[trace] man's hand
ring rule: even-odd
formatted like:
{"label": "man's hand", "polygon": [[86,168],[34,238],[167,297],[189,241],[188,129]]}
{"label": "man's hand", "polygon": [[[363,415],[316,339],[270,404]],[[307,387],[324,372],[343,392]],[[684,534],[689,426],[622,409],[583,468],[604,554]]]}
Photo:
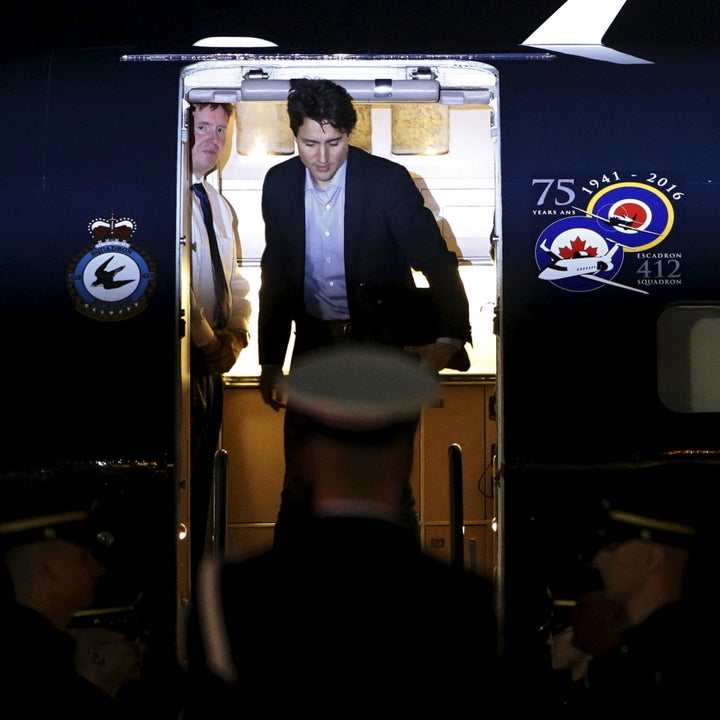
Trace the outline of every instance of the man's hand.
{"label": "man's hand", "polygon": [[274,410],[277,411],[286,406],[283,400],[282,391],[280,384],[283,378],[283,373],[282,366],[276,365],[263,365],[261,369],[261,374],[259,380],[259,387],[263,401]]}
{"label": "man's hand", "polygon": [[247,345],[247,337],[245,334],[228,330],[216,330],[214,339],[202,348],[204,355],[206,367],[210,372],[222,374],[229,371],[234,365],[241,352]]}
{"label": "man's hand", "polygon": [[407,353],[419,356],[420,360],[420,365],[435,373],[447,367],[452,359],[458,351],[454,345],[444,342],[437,342],[432,344],[417,346],[404,346],[403,351]]}

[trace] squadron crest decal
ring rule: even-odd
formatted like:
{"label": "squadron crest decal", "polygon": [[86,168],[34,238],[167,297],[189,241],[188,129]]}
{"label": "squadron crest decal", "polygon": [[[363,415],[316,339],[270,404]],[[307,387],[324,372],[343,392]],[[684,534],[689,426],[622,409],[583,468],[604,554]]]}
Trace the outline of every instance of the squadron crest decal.
{"label": "squadron crest decal", "polygon": [[130,218],[115,219],[111,214],[110,219],[93,219],[87,229],[95,241],[94,245],[80,253],[71,263],[67,276],[68,288],[78,311],[85,316],[101,321],[119,321],[135,316],[146,308],[155,286],[155,265],[140,249],[132,247],[130,241],[136,230],[136,223]]}
{"label": "squadron crest decal", "polygon": [[[573,180],[538,179],[534,181],[543,191],[538,207],[553,201],[557,209],[536,210],[535,214],[564,216],[545,227],[535,243],[535,259],[540,280],[548,281],[557,287],[572,292],[588,292],[607,285],[647,295],[647,286],[665,284],[682,284],[676,254],[660,253],[655,249],[669,236],[674,224],[675,214],[673,203],[682,199],[685,194],[666,178],[650,172],[641,183],[633,173],[627,181],[617,171],[602,175],[601,180],[591,180],[577,192]],[[631,257],[637,259],[634,282],[618,282],[617,277],[625,260]],[[583,194],[589,197],[584,208],[578,201]],[[650,266],[649,260],[660,262]]]}

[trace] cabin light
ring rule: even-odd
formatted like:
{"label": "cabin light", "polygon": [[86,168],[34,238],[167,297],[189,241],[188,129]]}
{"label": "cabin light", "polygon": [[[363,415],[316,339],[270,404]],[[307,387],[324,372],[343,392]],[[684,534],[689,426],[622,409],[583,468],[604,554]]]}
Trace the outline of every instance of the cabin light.
{"label": "cabin light", "polygon": [[449,150],[449,106],[438,104],[425,105],[414,104],[393,106],[391,127],[392,139],[392,153],[396,155],[438,155],[447,154]]}
{"label": "cabin light", "polygon": [[182,541],[183,540],[185,540],[188,535],[188,532],[187,527],[185,523],[180,523],[179,526],[178,535],[178,539]]}
{"label": "cabin light", "polygon": [[[368,80],[349,80],[333,79],[334,82],[344,87],[356,102],[420,102],[437,103],[440,97],[440,84],[434,80],[388,80],[384,79]],[[275,80],[250,78],[243,80],[241,88],[241,100],[248,101],[287,100],[291,80]]]}
{"label": "cabin light", "polygon": [[247,36],[214,36],[201,39],[192,44],[196,47],[223,47],[227,48],[231,47],[238,48],[271,47],[278,47],[276,43],[265,39]]}
{"label": "cabin light", "polygon": [[359,147],[369,153],[372,153],[372,129],[371,106],[367,104],[359,104],[355,106],[357,117],[357,122],[350,141],[352,145]]}
{"label": "cabin light", "polygon": [[294,137],[289,125],[285,103],[279,102],[269,102],[265,103],[237,103],[236,108],[236,148],[238,153],[245,156],[252,155],[290,155],[294,153],[295,149]]}
{"label": "cabin light", "polygon": [[[286,102],[270,101],[259,103],[237,102],[235,115],[236,127],[236,149],[239,154],[245,156],[282,155],[292,155],[295,151],[295,143],[286,110]],[[356,108],[357,116],[357,123],[352,135],[351,143],[371,153],[372,139],[371,106],[359,104]]]}

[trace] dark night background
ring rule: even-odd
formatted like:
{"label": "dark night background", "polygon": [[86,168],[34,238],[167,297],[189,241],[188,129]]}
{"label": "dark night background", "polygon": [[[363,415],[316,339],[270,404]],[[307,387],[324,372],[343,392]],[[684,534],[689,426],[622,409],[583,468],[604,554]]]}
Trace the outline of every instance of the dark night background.
{"label": "dark night background", "polygon": [[[17,3],[3,20],[4,50],[19,48],[120,46],[144,52],[167,51],[190,48],[197,39],[210,36],[254,36],[269,39],[279,44],[278,52],[335,53],[398,53],[411,52],[463,54],[516,46],[562,4],[563,0],[393,0],[369,0],[333,4],[277,0],[214,3],[203,0],[125,0],[69,0],[50,3],[31,2]],[[604,39],[605,45],[618,46],[677,43],[702,44],[717,43],[720,36],[720,4],[708,0],[686,0],[682,4],[660,0],[628,0]]]}

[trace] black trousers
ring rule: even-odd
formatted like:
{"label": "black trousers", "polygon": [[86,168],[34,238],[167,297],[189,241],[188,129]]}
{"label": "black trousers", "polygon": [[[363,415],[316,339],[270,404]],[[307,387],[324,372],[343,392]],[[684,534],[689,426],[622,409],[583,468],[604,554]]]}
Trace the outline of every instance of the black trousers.
{"label": "black trousers", "polygon": [[223,381],[221,375],[207,372],[203,360],[199,353],[191,355],[191,430],[190,434],[191,456],[190,487],[190,537],[191,577],[193,578],[206,547],[209,530],[209,522],[213,489],[214,460],[218,449],[223,413]]}

